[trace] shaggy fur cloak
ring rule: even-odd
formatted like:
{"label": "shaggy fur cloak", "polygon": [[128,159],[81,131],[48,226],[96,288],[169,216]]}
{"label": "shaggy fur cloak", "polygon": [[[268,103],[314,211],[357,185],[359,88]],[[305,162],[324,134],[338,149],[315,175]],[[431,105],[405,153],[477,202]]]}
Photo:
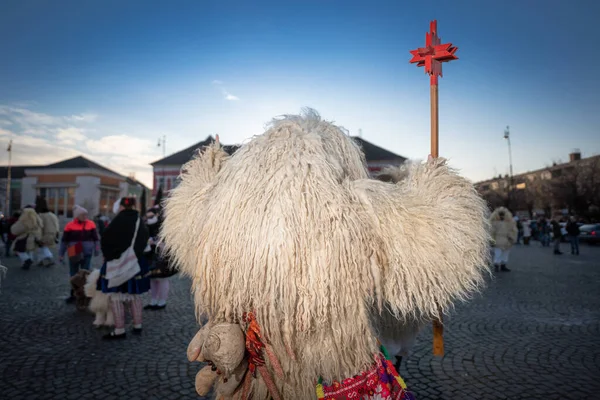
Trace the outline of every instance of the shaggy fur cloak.
{"label": "shaggy fur cloak", "polygon": [[[167,248],[185,273],[192,277],[197,314],[206,314],[212,322],[239,322],[245,312],[253,311],[264,335],[282,366],[283,378],[276,381],[283,398],[308,399],[315,397],[314,384],[318,377],[331,381],[350,377],[370,367],[378,350],[377,331],[372,321],[385,310],[398,319],[428,319],[437,315],[438,305],[445,311],[457,300],[464,300],[483,283],[482,270],[487,265],[488,223],[486,206],[468,181],[460,177],[440,159],[424,164],[413,164],[403,171],[405,179],[397,184],[369,179],[363,152],[344,131],[310,111],[301,116],[289,116],[275,121],[263,135],[255,137],[230,157],[216,144],[209,146],[204,152],[184,166],[180,184],[166,201],[166,216],[162,230]],[[261,377],[253,380],[253,399],[269,397]]]}
{"label": "shaggy fur cloak", "polygon": [[17,222],[11,226],[11,233],[16,236],[16,237],[12,245],[13,251],[18,241],[26,239],[25,252],[31,252],[37,249],[36,241],[41,240],[42,236],[43,222],[42,220],[33,208],[25,208],[22,213]]}
{"label": "shaggy fur cloak", "polygon": [[[505,250],[510,249],[516,241],[518,236],[518,230],[516,222],[508,209],[504,207],[499,207],[493,211],[490,217],[491,225],[491,233],[495,248],[496,247]],[[501,213],[504,213],[504,219],[499,218]]]}

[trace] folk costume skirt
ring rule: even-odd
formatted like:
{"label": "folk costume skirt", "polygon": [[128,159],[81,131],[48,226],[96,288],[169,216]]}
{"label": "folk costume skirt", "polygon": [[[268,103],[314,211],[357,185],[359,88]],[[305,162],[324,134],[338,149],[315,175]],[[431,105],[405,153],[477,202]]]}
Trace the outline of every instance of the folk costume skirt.
{"label": "folk costume skirt", "polygon": [[140,272],[130,279],[119,286],[111,288],[108,287],[108,281],[105,276],[106,274],[106,262],[104,262],[101,268],[100,275],[96,289],[108,294],[114,294],[118,293],[126,295],[139,295],[148,292],[150,288],[149,265],[147,259],[144,257],[138,257],[138,260],[140,268]]}
{"label": "folk costume skirt", "polygon": [[387,351],[381,346],[382,353],[377,355],[375,359],[375,363],[371,369],[351,378],[345,379],[341,382],[333,382],[329,384],[324,384],[320,378],[316,388],[317,400],[416,400],[412,393],[408,391],[406,385],[388,358]]}
{"label": "folk costume skirt", "polygon": [[178,271],[173,264],[170,257],[153,252],[150,261],[149,259],[150,277],[152,279],[159,279],[168,278],[178,273]]}

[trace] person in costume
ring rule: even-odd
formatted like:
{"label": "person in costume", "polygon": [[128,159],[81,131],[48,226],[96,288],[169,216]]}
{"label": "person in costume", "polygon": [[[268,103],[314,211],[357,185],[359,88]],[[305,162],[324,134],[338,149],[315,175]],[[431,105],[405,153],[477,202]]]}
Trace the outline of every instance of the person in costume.
{"label": "person in costume", "polygon": [[493,260],[494,266],[496,272],[500,271],[509,272],[510,270],[507,266],[509,259],[510,250],[517,240],[518,231],[516,223],[510,211],[504,207],[496,208],[490,217],[492,230],[491,232],[494,245],[494,256]]}
{"label": "person in costume", "polygon": [[14,224],[18,221],[21,215],[21,212],[17,211],[12,214],[13,215],[6,220],[7,237],[5,255],[8,259],[11,256],[10,253],[13,244],[16,238],[16,236],[12,233],[11,229]]}
{"label": "person in costume", "polygon": [[12,244],[12,250],[17,253],[22,263],[22,269],[29,269],[33,263],[34,252],[37,250],[38,244],[42,238],[43,222],[32,206],[26,206],[23,210],[16,223],[11,226],[10,231],[15,238]]}
{"label": "person in costume", "polygon": [[[140,214],[136,209],[136,198],[125,197],[118,200],[113,207],[113,212],[117,214],[105,230],[101,240],[101,247],[104,258],[104,262],[100,272],[100,278],[98,282],[98,290],[108,294],[116,328],[102,338],[107,340],[122,339],[126,337],[125,324],[125,304],[129,305],[133,321],[133,332],[137,334],[142,333],[142,300],[140,295],[149,291],[148,264],[143,252],[147,245],[149,236],[147,227],[140,218]],[[112,285],[107,273],[107,263],[120,258],[132,246],[139,266],[139,272],[135,273],[123,283],[118,285]]]}
{"label": "person in costume", "polygon": [[162,252],[164,244],[159,243],[159,234],[162,221],[161,211],[159,206],[155,206],[148,211],[146,215],[146,222],[149,232],[149,239],[148,244],[151,250],[146,253],[150,267],[151,302],[143,308],[151,310],[160,310],[166,307],[169,290],[169,278],[177,272],[171,265],[169,257]]}
{"label": "person in costume", "polygon": [[[68,223],[65,227],[63,233],[59,250],[59,262],[63,262],[66,253],[68,257],[70,278],[76,275],[80,269],[89,271],[91,266],[92,257],[99,254],[99,239],[95,223],[88,219],[88,210],[76,204],[73,210],[73,220]],[[76,300],[72,288],[70,295],[65,301],[72,304]]]}
{"label": "person in costume", "polygon": [[566,229],[568,234],[568,238],[571,245],[571,255],[579,255],[579,241],[580,229],[575,217],[572,215],[566,225]]}
{"label": "person in costume", "polygon": [[562,240],[563,233],[562,231],[562,227],[560,224],[560,215],[556,215],[552,218],[551,223],[553,240],[554,248],[554,255],[561,255],[563,254],[560,249],[560,245]]}
{"label": "person in costume", "polygon": [[206,394],[214,382],[217,398],[250,399],[324,399],[359,398],[406,399],[411,398],[380,342],[377,325],[386,309],[401,327],[408,321],[427,322],[481,287],[489,253],[488,210],[470,182],[456,174],[442,158],[412,164],[404,168],[405,180],[395,183],[370,179],[363,152],[347,133],[310,110],[303,114],[276,119],[265,133],[255,137],[229,157],[216,141],[183,167],[180,184],[166,200],[166,214],[161,233],[168,251],[183,273],[191,276],[197,315],[209,318],[188,346],[188,359],[209,362],[196,376],[197,393]]}
{"label": "person in costume", "polygon": [[41,219],[43,227],[42,231],[41,246],[39,249],[40,257],[41,255],[39,265],[49,267],[55,263],[51,249],[55,248],[58,241],[60,228],[58,219],[56,215],[48,209],[47,203],[45,198],[38,196],[36,199],[36,211]]}

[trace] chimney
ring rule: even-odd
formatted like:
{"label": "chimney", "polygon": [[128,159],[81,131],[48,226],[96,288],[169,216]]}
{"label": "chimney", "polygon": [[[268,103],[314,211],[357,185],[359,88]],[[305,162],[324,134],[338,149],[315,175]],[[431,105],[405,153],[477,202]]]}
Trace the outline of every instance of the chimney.
{"label": "chimney", "polygon": [[579,149],[575,149],[569,154],[569,158],[570,162],[578,161],[581,160],[581,153]]}

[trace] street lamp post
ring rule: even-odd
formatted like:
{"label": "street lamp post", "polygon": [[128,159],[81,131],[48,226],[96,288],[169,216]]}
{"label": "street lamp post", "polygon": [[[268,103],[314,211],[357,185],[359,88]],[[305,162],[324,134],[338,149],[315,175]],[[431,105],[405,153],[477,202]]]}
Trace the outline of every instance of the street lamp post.
{"label": "street lamp post", "polygon": [[513,174],[512,152],[510,138],[510,130],[509,126],[507,126],[504,132],[504,137],[507,141],[508,145],[509,157],[510,179],[509,185],[508,202],[508,208],[510,209],[511,202],[513,189],[514,189]]}
{"label": "street lamp post", "polygon": [[12,156],[12,139],[10,139],[7,149],[8,155],[7,179],[6,198],[6,216],[8,217],[11,212],[11,178]]}
{"label": "street lamp post", "polygon": [[[162,135],[164,136],[158,140],[158,147],[162,147],[163,159],[166,158],[166,135]],[[165,178],[165,168],[163,164],[162,171],[162,175],[164,181]]]}
{"label": "street lamp post", "polygon": [[[163,191],[166,190],[166,176],[165,167],[163,163],[162,168],[162,180],[163,184],[161,186],[159,178],[157,180],[158,188],[155,188],[156,194],[157,196],[160,188],[162,192]],[[166,157],[166,135],[163,135],[161,139],[159,137],[157,146],[162,147],[163,159],[163,161]]]}

